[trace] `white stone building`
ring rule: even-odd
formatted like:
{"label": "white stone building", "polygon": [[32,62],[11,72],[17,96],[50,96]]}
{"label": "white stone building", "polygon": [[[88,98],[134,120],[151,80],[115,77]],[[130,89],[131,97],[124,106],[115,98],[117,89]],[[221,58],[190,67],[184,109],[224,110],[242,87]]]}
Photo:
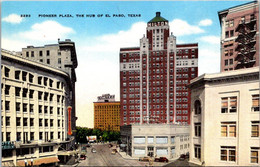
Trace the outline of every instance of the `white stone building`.
{"label": "white stone building", "polygon": [[71,104],[72,94],[69,92],[73,91],[70,74],[64,70],[50,66],[40,62],[34,61],[28,58],[24,58],[18,54],[2,49],[1,52],[1,81],[2,91],[1,95],[2,109],[2,162],[3,166],[15,165],[20,166],[32,165],[36,166],[40,165],[55,166],[59,160],[57,155],[59,148],[66,150],[70,142],[74,138],[69,138],[67,133],[68,129],[67,122],[68,119],[67,108]]}
{"label": "white stone building", "polygon": [[190,143],[190,162],[207,166],[259,166],[260,145],[259,129],[260,127],[259,102],[259,67],[252,68],[214,74],[204,74],[193,80],[189,86],[191,89],[191,129],[190,134],[191,138]]}
{"label": "white stone building", "polygon": [[187,154],[189,150],[189,125],[160,124],[144,124],[140,125],[136,124],[134,125],[129,125],[121,126],[121,136],[122,142],[126,147],[124,151],[131,156],[135,158],[147,156],[154,157],[166,157],[169,159],[175,159],[179,158],[181,154]]}

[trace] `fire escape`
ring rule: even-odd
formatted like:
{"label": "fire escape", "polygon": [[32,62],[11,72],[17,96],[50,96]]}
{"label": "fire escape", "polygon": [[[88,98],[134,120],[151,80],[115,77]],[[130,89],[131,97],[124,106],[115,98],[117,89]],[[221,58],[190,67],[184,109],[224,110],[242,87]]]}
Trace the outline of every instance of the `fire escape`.
{"label": "fire escape", "polygon": [[237,46],[235,50],[237,51],[237,54],[235,58],[235,61],[237,61],[237,66],[236,64],[235,69],[237,69],[253,67],[256,61],[255,59],[256,49],[256,25],[256,17],[253,15],[251,15],[249,20],[244,20],[246,19],[242,18],[235,31],[238,32],[238,37],[236,38]]}

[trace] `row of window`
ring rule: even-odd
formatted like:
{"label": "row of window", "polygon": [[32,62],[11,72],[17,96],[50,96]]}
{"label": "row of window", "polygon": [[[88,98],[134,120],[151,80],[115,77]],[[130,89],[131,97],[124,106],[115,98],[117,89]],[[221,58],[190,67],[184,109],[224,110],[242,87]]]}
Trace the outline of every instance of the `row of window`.
{"label": "row of window", "polygon": [[[34,118],[30,118],[22,117],[24,118],[18,117],[16,117],[16,126],[19,127],[21,126],[26,127],[28,126],[33,127],[35,125],[34,122],[35,119]],[[43,121],[44,119],[44,123],[45,127],[49,127],[50,124],[50,127],[54,127],[54,119],[46,119],[40,118],[39,121],[39,127],[43,127]],[[5,119],[5,126],[11,126],[11,118],[10,116],[6,116]],[[57,120],[57,127],[64,127],[64,120]],[[3,118],[4,118],[2,115],[2,120],[1,122],[3,127]]]}
{"label": "row of window", "polygon": [[[36,82],[35,79],[36,78],[34,74],[24,71],[19,70],[15,70],[14,73],[14,77],[16,80],[20,80],[32,83],[34,83]],[[40,86],[41,85],[52,87],[54,86],[54,80],[51,79],[47,77],[39,76],[38,75],[37,82]],[[4,67],[4,76],[8,78],[10,77],[10,69],[7,67],[6,66],[1,66],[3,70],[3,67]],[[63,82],[57,81],[56,84],[56,88],[59,89],[63,89],[64,85]]]}
{"label": "row of window", "polygon": [[234,62],[233,58],[231,59],[226,59],[225,62],[225,66],[233,65]]}

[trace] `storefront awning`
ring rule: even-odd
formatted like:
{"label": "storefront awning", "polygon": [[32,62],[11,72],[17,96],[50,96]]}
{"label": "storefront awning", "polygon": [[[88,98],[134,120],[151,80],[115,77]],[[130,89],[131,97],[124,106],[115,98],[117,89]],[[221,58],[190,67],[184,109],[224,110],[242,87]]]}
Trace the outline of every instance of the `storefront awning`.
{"label": "storefront awning", "polygon": [[35,166],[43,164],[47,164],[59,162],[59,159],[56,157],[47,157],[43,158],[33,159],[33,164],[31,164],[31,159],[25,160],[23,160],[17,161],[17,166],[25,166],[25,163],[27,163],[27,165],[31,165]]}

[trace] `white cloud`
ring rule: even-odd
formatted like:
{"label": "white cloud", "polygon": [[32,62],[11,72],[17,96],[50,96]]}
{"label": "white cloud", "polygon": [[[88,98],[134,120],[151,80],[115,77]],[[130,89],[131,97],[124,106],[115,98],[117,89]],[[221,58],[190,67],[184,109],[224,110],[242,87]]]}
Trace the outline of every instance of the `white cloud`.
{"label": "white cloud", "polygon": [[205,20],[201,20],[199,23],[199,26],[208,26],[212,25],[212,20],[208,19],[203,19]]}
{"label": "white cloud", "polygon": [[201,41],[206,42],[212,44],[219,44],[220,42],[220,37],[218,36],[204,36],[200,38]]}
{"label": "white cloud", "polygon": [[220,52],[218,48],[219,47],[210,48],[200,47],[199,50],[199,61],[198,65],[199,69],[199,75],[201,75],[205,73],[216,73],[220,72]]}
{"label": "white cloud", "polygon": [[28,44],[29,46],[29,43],[22,41],[24,42],[17,40],[5,38],[2,38],[1,41],[1,46],[4,50],[5,49],[12,51],[21,51],[21,49],[27,46]]}
{"label": "white cloud", "polygon": [[11,14],[6,17],[2,19],[2,21],[7,22],[13,24],[18,24],[22,22],[23,20],[23,18],[16,14]]}
{"label": "white cloud", "polygon": [[168,24],[170,24],[171,32],[173,32],[174,35],[178,37],[181,36],[194,34],[203,33],[204,31],[204,30],[200,28],[201,27],[195,25],[191,25],[186,21],[179,19],[175,19]]}
{"label": "white cloud", "polygon": [[37,41],[42,41],[46,42],[53,41],[57,41],[58,38],[64,39],[65,38],[70,34],[75,33],[75,32],[72,28],[68,27],[66,27],[55,21],[49,20],[41,23],[37,23],[32,26],[30,31],[22,32],[19,33],[19,36],[26,39]]}

